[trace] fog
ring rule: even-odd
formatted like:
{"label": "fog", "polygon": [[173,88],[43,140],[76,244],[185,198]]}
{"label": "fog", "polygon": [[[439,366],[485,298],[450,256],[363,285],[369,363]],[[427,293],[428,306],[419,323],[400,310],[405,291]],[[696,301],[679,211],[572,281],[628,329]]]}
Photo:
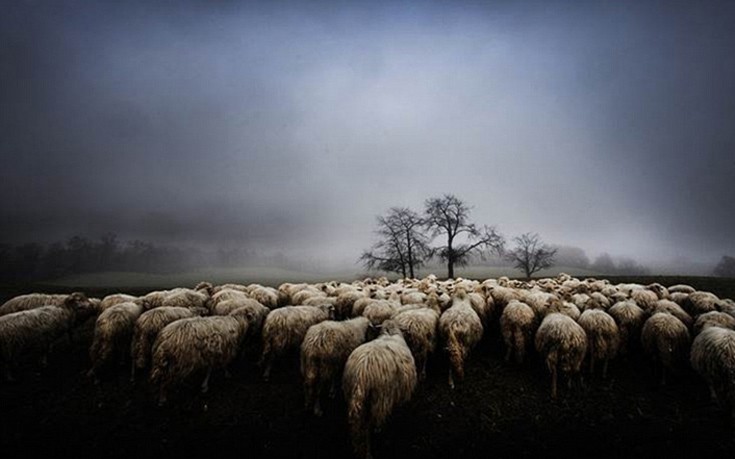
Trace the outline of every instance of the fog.
{"label": "fog", "polygon": [[360,252],[373,242],[375,217],[393,205],[422,209],[425,198],[452,192],[473,206],[473,221],[494,225],[507,237],[534,230],[547,242],[584,248],[592,259],[603,251],[653,265],[716,262],[723,254],[734,254],[735,163],[735,4],[722,2],[611,2],[583,5],[578,2],[426,2],[369,4],[276,2],[102,2],[50,1],[0,1],[0,242],[59,241],[78,234],[93,238],[111,231],[124,238],[205,248],[243,248],[311,260],[326,267],[354,266]]}

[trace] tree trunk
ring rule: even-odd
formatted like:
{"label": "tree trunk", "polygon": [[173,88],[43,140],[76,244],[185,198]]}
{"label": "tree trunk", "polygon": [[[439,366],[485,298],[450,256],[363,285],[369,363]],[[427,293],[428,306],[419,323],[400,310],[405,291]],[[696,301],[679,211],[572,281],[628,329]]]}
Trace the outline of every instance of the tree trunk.
{"label": "tree trunk", "polygon": [[453,277],[454,279],[454,264],[453,260],[448,260],[448,278],[452,279]]}

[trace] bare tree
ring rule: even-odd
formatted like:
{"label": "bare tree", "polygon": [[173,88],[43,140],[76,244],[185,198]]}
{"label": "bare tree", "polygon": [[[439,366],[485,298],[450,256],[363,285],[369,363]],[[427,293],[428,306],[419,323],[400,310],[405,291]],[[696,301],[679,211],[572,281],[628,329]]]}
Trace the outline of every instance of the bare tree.
{"label": "bare tree", "polygon": [[361,255],[360,260],[368,269],[378,269],[384,271],[401,273],[403,277],[415,277],[415,270],[423,265],[424,261],[431,256],[431,249],[428,244],[428,238],[421,231],[424,226],[424,221],[418,214],[410,209],[393,207],[388,211],[387,215],[377,217],[378,225],[376,232],[380,238],[372,248]]}
{"label": "bare tree", "polygon": [[[496,231],[494,227],[486,226],[479,228],[469,220],[471,208],[454,195],[446,194],[444,196],[427,199],[425,203],[425,224],[434,237],[442,235],[446,235],[446,244],[434,249],[441,259],[447,262],[448,278],[454,278],[454,265],[465,266],[473,254],[483,255],[482,249],[487,249],[502,254],[505,239]],[[464,238],[464,243],[457,238]]]}
{"label": "bare tree", "polygon": [[554,256],[558,250],[544,244],[537,233],[526,233],[514,238],[516,244],[515,248],[506,255],[508,259],[514,263],[514,267],[524,272],[528,279],[535,273],[541,270],[553,266],[554,262]]}

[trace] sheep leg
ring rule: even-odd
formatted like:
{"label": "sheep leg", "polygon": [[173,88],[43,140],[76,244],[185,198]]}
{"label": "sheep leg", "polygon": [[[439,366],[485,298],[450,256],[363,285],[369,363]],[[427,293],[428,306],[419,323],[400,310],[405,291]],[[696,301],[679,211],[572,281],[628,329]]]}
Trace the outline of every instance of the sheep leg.
{"label": "sheep leg", "polygon": [[419,371],[419,380],[423,381],[426,377],[426,357],[424,356],[419,356],[419,357],[416,362],[416,366]]}
{"label": "sheep leg", "polygon": [[269,381],[271,369],[273,361],[273,355],[268,345],[266,345],[263,351],[263,354],[260,363],[261,366],[264,366],[263,378],[266,382]]}
{"label": "sheep leg", "polygon": [[449,368],[448,377],[448,382],[450,389],[454,389],[455,387],[453,376],[453,372],[451,367]]}
{"label": "sheep leg", "polygon": [[508,346],[505,355],[505,362],[509,362],[511,357],[511,354],[512,350],[510,346]]}
{"label": "sheep leg", "polygon": [[555,366],[550,369],[551,371],[551,391],[552,399],[556,399],[557,395],[557,371]]}
{"label": "sheep leg", "polygon": [[329,393],[329,397],[333,400],[336,396],[337,392],[337,380],[336,378],[332,378],[332,380]]}
{"label": "sheep leg", "polygon": [[595,358],[591,356],[590,357],[590,375],[594,375],[594,368]]}
{"label": "sheep leg", "polygon": [[201,386],[201,393],[206,394],[208,391],[208,385],[212,370],[212,369],[213,368],[209,367],[206,374],[205,378]]}
{"label": "sheep leg", "polygon": [[607,377],[607,372],[609,359],[605,359],[603,364],[603,368],[602,375],[603,379],[606,379]]}
{"label": "sheep leg", "polygon": [[131,364],[131,371],[130,382],[133,383],[135,382],[136,365],[134,359]]}

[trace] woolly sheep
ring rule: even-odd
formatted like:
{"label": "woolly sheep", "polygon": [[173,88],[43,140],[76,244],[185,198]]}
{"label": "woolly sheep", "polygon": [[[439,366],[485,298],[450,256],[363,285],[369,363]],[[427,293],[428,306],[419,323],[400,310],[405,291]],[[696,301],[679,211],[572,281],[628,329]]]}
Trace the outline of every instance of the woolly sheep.
{"label": "woolly sheep", "polygon": [[4,367],[5,379],[9,381],[13,380],[12,373],[18,358],[24,353],[30,350],[42,351],[41,363],[45,366],[51,345],[55,340],[67,333],[71,340],[71,330],[75,323],[76,313],[71,301],[66,301],[59,306],[49,305],[3,315],[0,319],[0,351],[1,363]]}
{"label": "woolly sheep", "polygon": [[673,302],[668,300],[659,300],[656,304],[651,314],[663,312],[668,313],[676,317],[681,320],[690,330],[693,325],[694,321],[691,316],[684,311],[680,306]]}
{"label": "woolly sheep", "polygon": [[707,328],[714,326],[729,329],[735,330],[735,318],[726,313],[714,311],[702,314],[698,317],[694,325],[694,335],[697,335]]}
{"label": "woolly sheep", "polygon": [[151,383],[159,388],[159,405],[166,404],[170,387],[191,375],[206,370],[206,375],[201,386],[201,392],[206,393],[209,387],[209,379],[213,370],[225,368],[232,362],[239,352],[240,346],[248,330],[249,313],[242,308],[224,316],[197,317],[181,319],[167,325],[158,335],[152,348],[152,368],[150,376]]}
{"label": "woolly sheep", "polygon": [[92,308],[84,292],[75,292],[70,294],[49,294],[35,293],[17,296],[5,302],[0,308],[0,316],[13,313],[51,305],[56,306],[60,306],[65,303],[73,307],[78,313]]}
{"label": "woolly sheep", "polygon": [[659,300],[658,296],[655,292],[641,288],[632,291],[630,295],[630,299],[635,302],[638,306],[646,312],[651,313],[656,304]]}
{"label": "woolly sheep", "polygon": [[135,380],[136,371],[142,370],[148,367],[151,357],[151,352],[152,346],[159,332],[167,325],[179,319],[190,318],[195,316],[195,312],[191,309],[179,307],[160,307],[142,313],[135,322],[130,349],[132,362],[131,367],[131,381]]}
{"label": "woolly sheep", "polygon": [[551,375],[551,398],[557,398],[557,375],[559,371],[566,375],[570,385],[572,376],[578,375],[588,347],[586,334],[583,328],[568,316],[557,313],[553,313],[546,316],[536,332],[535,341],[536,350],[544,357],[547,367]]}
{"label": "woolly sheep", "polygon": [[454,295],[452,306],[443,313],[439,320],[439,330],[448,354],[450,365],[448,379],[450,388],[454,388],[454,379],[462,380],[464,376],[464,362],[471,351],[481,340],[483,333],[483,327],[479,317],[472,307],[467,293],[462,289],[458,289]]}
{"label": "woolly sheep", "polygon": [[515,360],[520,365],[523,361],[528,347],[535,331],[537,320],[536,315],[532,308],[524,303],[513,300],[504,309],[500,319],[501,332],[503,337],[506,348],[505,361],[509,362],[511,355],[515,355]]}
{"label": "woolly sheep", "polygon": [[354,451],[359,458],[370,458],[370,433],[373,428],[380,428],[389,416],[395,407],[410,400],[417,383],[417,374],[414,359],[398,325],[392,321],[387,321],[383,326],[381,335],[376,339],[360,346],[351,353],[346,363],[343,378],[343,389],[348,409],[348,418]]}
{"label": "woolly sheep", "polygon": [[297,349],[301,344],[308,330],[311,326],[326,320],[333,319],[333,306],[314,307],[310,306],[288,306],[273,310],[266,318],[262,330],[263,350],[260,365],[264,367],[263,378],[267,381],[270,376],[271,369],[274,359],[291,349]]}
{"label": "woolly sheep", "polygon": [[433,309],[427,307],[404,311],[399,313],[392,319],[398,326],[401,330],[402,334],[414,357],[420,381],[426,378],[426,364],[429,354],[435,350],[436,344],[437,329],[440,315],[439,316],[438,305]]}
{"label": "woolly sheep", "polygon": [[653,315],[644,322],[641,334],[641,340],[644,350],[662,369],[661,383],[665,385],[666,371],[674,368],[685,359],[691,339],[688,329],[678,318],[668,313],[661,312]]}
{"label": "woolly sheep", "polygon": [[115,305],[102,312],[98,317],[95,323],[93,341],[89,353],[92,366],[88,373],[89,377],[94,375],[96,382],[103,367],[110,364],[115,357],[123,359],[128,355],[131,348],[131,341],[136,321],[143,312],[143,307],[140,303],[128,302]]}
{"label": "woolly sheep", "polygon": [[98,308],[98,312],[100,313],[106,310],[115,305],[128,302],[132,302],[136,301],[137,297],[130,295],[122,293],[118,293],[105,296],[100,303]]}
{"label": "woolly sheep", "polygon": [[613,359],[617,354],[620,343],[620,331],[614,319],[608,314],[602,310],[598,309],[591,309],[582,313],[577,323],[584,329],[587,336],[588,348],[587,354],[590,361],[590,373],[594,374],[594,365],[596,361],[603,361],[602,377],[606,379],[608,364],[609,360]]}
{"label": "woolly sheep", "polygon": [[301,345],[301,373],[304,380],[305,404],[305,409],[313,409],[315,416],[321,416],[320,394],[325,387],[330,387],[330,396],[334,396],[336,385],[346,362],[353,350],[368,340],[368,333],[372,326],[369,320],[364,317],[360,317],[341,322],[335,321],[324,321],[310,327],[307,332]]}
{"label": "woolly sheep", "polygon": [[620,333],[620,355],[626,355],[635,341],[636,343],[640,335],[640,331],[646,318],[645,312],[632,301],[624,301],[616,303],[607,311],[613,318],[618,326]]}
{"label": "woolly sheep", "polygon": [[712,398],[724,404],[729,405],[734,422],[735,420],[735,331],[717,327],[709,327],[703,331],[694,339],[691,349],[690,361],[692,366],[707,382]]}
{"label": "woolly sheep", "polygon": [[673,286],[668,287],[669,294],[670,293],[683,293],[688,294],[693,293],[697,290],[692,287],[692,286],[682,284],[678,284]]}
{"label": "woolly sheep", "polygon": [[694,317],[707,312],[715,311],[717,308],[716,306],[719,300],[717,296],[709,292],[698,291],[690,294],[682,306],[690,315]]}

